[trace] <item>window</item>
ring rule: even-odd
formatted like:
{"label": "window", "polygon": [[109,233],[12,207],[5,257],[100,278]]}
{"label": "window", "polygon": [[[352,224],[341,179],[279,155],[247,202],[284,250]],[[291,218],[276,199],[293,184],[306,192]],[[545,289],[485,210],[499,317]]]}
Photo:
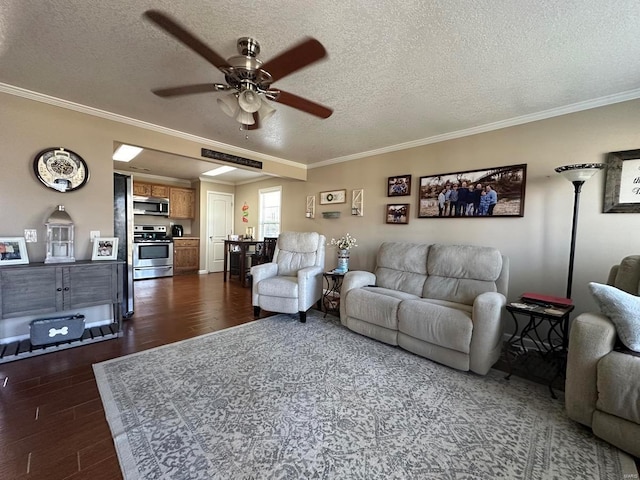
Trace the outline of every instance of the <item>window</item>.
{"label": "window", "polygon": [[280,232],[281,200],[281,194],[282,186],[259,189],[259,225],[258,238],[263,239],[266,237],[278,237]]}

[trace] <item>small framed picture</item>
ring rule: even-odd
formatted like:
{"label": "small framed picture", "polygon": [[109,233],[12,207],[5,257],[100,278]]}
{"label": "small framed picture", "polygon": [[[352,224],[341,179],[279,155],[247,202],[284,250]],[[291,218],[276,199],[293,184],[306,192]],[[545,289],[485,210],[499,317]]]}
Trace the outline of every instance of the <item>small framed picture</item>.
{"label": "small framed picture", "polygon": [[387,196],[407,196],[411,194],[411,175],[400,175],[398,176],[388,177],[388,185]]}
{"label": "small framed picture", "polygon": [[20,264],[28,264],[29,262],[25,239],[24,237],[0,237],[0,266]]}
{"label": "small framed picture", "polygon": [[387,204],[386,209],[386,224],[409,224],[409,214],[410,204]]}
{"label": "small framed picture", "polygon": [[118,242],[118,237],[96,237],[93,242],[92,260],[117,260]]}
{"label": "small framed picture", "polygon": [[346,189],[341,190],[337,190],[324,192],[320,192],[320,204],[324,205],[325,204],[331,204],[346,203]]}

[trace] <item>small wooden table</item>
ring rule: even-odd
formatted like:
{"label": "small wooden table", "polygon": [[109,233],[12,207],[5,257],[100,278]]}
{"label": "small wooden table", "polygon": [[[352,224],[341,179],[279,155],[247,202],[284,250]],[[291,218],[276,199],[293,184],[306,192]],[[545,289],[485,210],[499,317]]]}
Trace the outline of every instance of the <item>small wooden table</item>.
{"label": "small wooden table", "polygon": [[[509,373],[506,377],[507,379],[511,376],[513,369],[511,354],[517,350],[523,352],[533,349],[546,363],[550,374],[549,383],[549,389],[553,398],[557,398],[552,387],[553,382],[560,376],[565,376],[568,335],[569,317],[574,308],[573,304],[567,307],[545,306],[527,304],[523,302],[514,302],[506,305],[506,310],[510,313],[515,325],[515,330],[506,344],[506,356],[509,366]],[[522,329],[518,329],[517,314],[529,319]]]}
{"label": "small wooden table", "polygon": [[232,253],[238,253],[239,257],[239,278],[241,285],[245,286],[247,275],[247,253],[250,247],[263,243],[262,241],[254,240],[224,240],[223,275],[223,281],[226,282],[227,278],[227,273],[229,270],[229,260]]}
{"label": "small wooden table", "polygon": [[328,271],[323,273],[323,277],[327,284],[327,288],[323,290],[322,303],[322,307],[324,310],[324,316],[325,318],[328,312],[339,316],[340,309],[339,305],[340,299],[340,292],[343,280],[346,272],[341,273],[333,271]]}

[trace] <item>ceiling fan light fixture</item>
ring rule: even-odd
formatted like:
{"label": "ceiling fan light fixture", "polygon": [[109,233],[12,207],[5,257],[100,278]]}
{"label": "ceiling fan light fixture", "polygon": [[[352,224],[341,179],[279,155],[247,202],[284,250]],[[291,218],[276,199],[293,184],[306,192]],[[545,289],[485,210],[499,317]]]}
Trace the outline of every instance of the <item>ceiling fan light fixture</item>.
{"label": "ceiling fan light fixture", "polygon": [[241,91],[238,97],[238,103],[241,109],[246,112],[252,113],[257,112],[260,108],[262,102],[258,93],[249,89]]}
{"label": "ceiling fan light fixture", "polygon": [[277,110],[270,105],[270,104],[263,100],[262,100],[260,108],[258,111],[258,113],[260,117],[261,122],[263,122],[270,118],[276,111]]}
{"label": "ceiling fan light fixture", "polygon": [[243,111],[245,110],[240,109],[240,110],[236,117],[236,120],[240,123],[244,125],[251,125],[255,124],[255,119],[254,121],[253,113],[247,112]]}
{"label": "ceiling fan light fixture", "polygon": [[223,112],[230,117],[236,117],[238,114],[240,109],[235,94],[231,93],[217,99],[217,103]]}

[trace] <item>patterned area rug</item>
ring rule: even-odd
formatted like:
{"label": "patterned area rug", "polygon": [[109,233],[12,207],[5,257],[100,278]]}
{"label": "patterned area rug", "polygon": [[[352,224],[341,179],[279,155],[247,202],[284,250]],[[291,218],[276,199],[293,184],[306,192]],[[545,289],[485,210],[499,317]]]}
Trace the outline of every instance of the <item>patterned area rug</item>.
{"label": "patterned area rug", "polygon": [[324,320],[318,312],[310,311],[306,325],[299,323],[296,316],[282,315],[93,365],[125,479],[481,479],[611,479],[636,478],[633,460],[566,417],[562,401],[551,399],[548,388],[516,378],[503,380],[504,372],[492,371],[487,377],[458,371],[348,331],[332,316]]}

